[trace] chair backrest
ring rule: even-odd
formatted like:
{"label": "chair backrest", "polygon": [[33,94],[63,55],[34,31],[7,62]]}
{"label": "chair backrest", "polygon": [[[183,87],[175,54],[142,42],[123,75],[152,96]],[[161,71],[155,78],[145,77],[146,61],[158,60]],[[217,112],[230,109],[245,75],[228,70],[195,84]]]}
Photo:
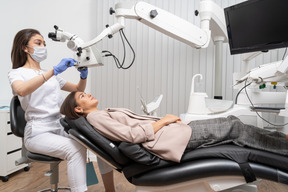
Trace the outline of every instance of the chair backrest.
{"label": "chair backrest", "polygon": [[25,112],[22,108],[20,104],[20,102],[17,96],[15,96],[11,99],[10,106],[10,120],[11,130],[13,134],[19,137],[24,137],[24,131],[26,124],[25,116]]}
{"label": "chair backrest", "polygon": [[[66,130],[70,129],[71,128],[81,133],[91,140],[95,143],[101,148],[115,160],[119,163],[119,164],[124,165],[130,161],[127,157],[120,152],[115,142],[113,142],[107,138],[106,138],[96,131],[95,130],[92,125],[89,124],[87,120],[83,117],[81,117],[77,119],[70,119],[66,117],[62,120],[60,120],[60,122]],[[66,121],[67,125],[64,125]]]}

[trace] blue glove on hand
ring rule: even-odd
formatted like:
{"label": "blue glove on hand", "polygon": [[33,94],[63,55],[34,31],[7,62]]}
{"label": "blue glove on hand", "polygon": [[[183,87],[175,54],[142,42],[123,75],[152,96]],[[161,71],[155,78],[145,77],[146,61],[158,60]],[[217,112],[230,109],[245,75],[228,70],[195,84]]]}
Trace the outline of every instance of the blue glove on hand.
{"label": "blue glove on hand", "polygon": [[56,66],[53,66],[54,70],[54,75],[57,75],[61,73],[67,69],[69,67],[73,66],[76,61],[74,59],[70,58],[65,58],[63,59],[62,59],[60,63]]}
{"label": "blue glove on hand", "polygon": [[80,75],[81,79],[86,79],[88,74],[88,68],[86,67],[80,67],[76,69],[80,72]]}

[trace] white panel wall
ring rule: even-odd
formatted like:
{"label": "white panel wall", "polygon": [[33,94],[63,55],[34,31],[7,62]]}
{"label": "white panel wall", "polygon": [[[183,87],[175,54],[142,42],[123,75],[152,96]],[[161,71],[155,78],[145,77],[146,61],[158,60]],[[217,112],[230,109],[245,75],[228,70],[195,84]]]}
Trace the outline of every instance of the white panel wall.
{"label": "white panel wall", "polygon": [[[158,32],[151,28],[137,21],[131,20],[126,20],[126,27],[125,32],[136,53],[136,59],[134,65],[128,70],[118,70],[111,58],[104,58],[105,66],[91,69],[92,79],[91,85],[93,94],[100,100],[99,108],[114,107],[124,107],[129,108],[136,112],[142,112],[140,106],[140,97],[137,88],[138,86],[144,98],[148,101],[153,100],[154,96],[162,93],[164,96],[158,115],[163,115],[167,113],[178,114],[185,113],[187,109],[192,76],[198,73],[203,75],[204,79],[196,84],[196,91],[206,92],[211,99],[214,95],[214,47],[212,41],[207,49],[203,49],[197,50]],[[168,11],[183,18],[200,27],[199,17],[194,16],[194,12],[199,6],[199,0],[143,0],[146,2]],[[231,100],[235,97],[236,93],[232,88],[232,76],[233,72],[239,72],[243,67],[241,63],[241,55],[230,56],[229,44],[224,44],[223,77],[222,75],[223,85],[223,98]],[[94,1],[95,11],[93,14],[95,21],[94,27],[95,37],[103,30],[106,24],[114,24],[114,16],[109,15],[109,8],[114,6],[120,0],[110,0],[108,1]],[[105,39],[96,46],[102,50],[110,50],[122,60],[123,50],[118,33],[111,39]],[[283,48],[260,55],[249,64],[249,69],[261,64],[278,60],[282,58],[284,52]],[[217,4],[224,8],[243,1],[244,0],[215,0]],[[128,52],[127,65],[131,59],[131,52]]]}

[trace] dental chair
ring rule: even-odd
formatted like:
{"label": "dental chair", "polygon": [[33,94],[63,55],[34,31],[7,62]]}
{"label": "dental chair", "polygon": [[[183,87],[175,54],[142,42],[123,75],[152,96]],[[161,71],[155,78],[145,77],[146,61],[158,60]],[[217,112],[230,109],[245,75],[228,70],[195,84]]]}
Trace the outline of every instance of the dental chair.
{"label": "dental chair", "polygon": [[99,134],[86,120],[83,116],[73,121],[65,117],[60,120],[65,130],[72,137],[120,172],[122,172],[128,181],[136,186],[136,191],[193,191],[202,192],[227,191],[256,192],[258,184],[264,179],[288,185],[288,157],[264,151],[247,148],[229,144],[195,150],[185,153],[182,158],[180,163],[163,160],[151,154],[138,144],[134,144],[123,142],[113,142]]}
{"label": "dental chair", "polygon": [[[50,164],[50,171],[46,172],[45,176],[50,176],[50,180],[51,188],[42,190],[39,192],[49,191],[56,192],[60,190],[66,190],[70,191],[71,190],[67,187],[58,187],[59,177],[59,163],[63,160],[61,159],[44,155],[30,152],[26,149],[24,145],[22,147],[22,156],[23,156],[20,161],[15,163],[29,163],[35,161],[35,162],[48,163]],[[25,113],[22,108],[20,104],[19,100],[17,96],[14,96],[11,101],[10,106],[10,119],[11,129],[14,135],[15,135],[22,138],[24,137],[24,130],[26,125],[26,121],[24,115]]]}

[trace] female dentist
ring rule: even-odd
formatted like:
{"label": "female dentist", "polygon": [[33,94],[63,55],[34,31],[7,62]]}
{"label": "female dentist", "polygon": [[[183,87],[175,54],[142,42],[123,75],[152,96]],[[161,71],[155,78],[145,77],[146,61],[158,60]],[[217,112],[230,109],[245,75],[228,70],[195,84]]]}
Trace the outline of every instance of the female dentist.
{"label": "female dentist", "polygon": [[70,83],[59,77],[57,75],[63,72],[69,67],[73,66],[76,61],[70,58],[65,58],[61,60],[59,64],[48,70],[43,70],[39,63],[47,58],[47,49],[42,35],[36,29],[23,29],[17,33],[14,39],[11,55],[13,69],[8,72],[8,77],[12,88],[13,94],[18,96],[22,107],[25,112],[25,118],[27,122],[24,135],[24,142],[25,146],[29,151],[59,158],[67,161],[67,168],[69,184],[72,192],[80,192],[87,191],[86,180],[86,149],[77,142],[67,136],[59,121],[61,116],[59,110],[63,100],[61,96],[61,90],[70,92],[75,91],[84,91],[86,86],[86,80],[88,73],[88,69],[80,71],[80,79],[78,84]]}

